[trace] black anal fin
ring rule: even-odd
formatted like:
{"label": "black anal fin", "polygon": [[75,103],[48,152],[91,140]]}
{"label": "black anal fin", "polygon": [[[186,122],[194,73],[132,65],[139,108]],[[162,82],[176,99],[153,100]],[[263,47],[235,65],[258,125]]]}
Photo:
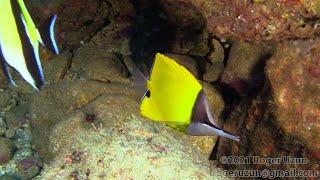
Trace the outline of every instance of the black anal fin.
{"label": "black anal fin", "polygon": [[55,24],[57,19],[57,15],[54,15],[44,23],[42,25],[39,29],[40,33],[42,39],[44,44],[41,44],[45,46],[49,49],[49,50],[56,54],[58,54],[60,53],[55,39],[54,30]]}

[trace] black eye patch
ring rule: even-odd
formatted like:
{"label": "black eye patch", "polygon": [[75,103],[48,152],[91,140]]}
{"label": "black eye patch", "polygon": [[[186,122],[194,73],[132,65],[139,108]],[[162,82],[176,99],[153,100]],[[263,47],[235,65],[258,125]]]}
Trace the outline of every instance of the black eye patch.
{"label": "black eye patch", "polygon": [[145,95],[146,97],[150,98],[151,97],[151,93],[150,90],[148,90]]}

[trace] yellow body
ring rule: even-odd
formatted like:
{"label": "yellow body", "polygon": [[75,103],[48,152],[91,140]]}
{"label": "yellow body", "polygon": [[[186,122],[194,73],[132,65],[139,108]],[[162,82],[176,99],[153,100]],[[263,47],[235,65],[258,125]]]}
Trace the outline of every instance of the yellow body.
{"label": "yellow body", "polygon": [[140,109],[142,115],[152,120],[164,122],[169,125],[176,128],[180,129],[189,125],[191,121],[192,110],[199,92],[202,88],[202,87],[195,77],[184,67],[180,65],[175,61],[163,55],[158,53],[156,56],[150,78],[147,82],[147,88],[150,92],[150,98],[144,96],[141,102]]}

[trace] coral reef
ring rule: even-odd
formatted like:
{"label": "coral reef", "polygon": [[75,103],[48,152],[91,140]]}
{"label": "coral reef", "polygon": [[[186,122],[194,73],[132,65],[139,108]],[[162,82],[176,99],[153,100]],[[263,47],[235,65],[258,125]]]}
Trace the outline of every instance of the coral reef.
{"label": "coral reef", "polygon": [[241,94],[251,94],[256,91],[263,86],[263,82],[264,76],[263,71],[266,59],[273,54],[274,48],[274,43],[270,42],[258,43],[248,43],[240,41],[238,42],[234,42],[231,47],[226,67],[222,75],[221,80],[223,83],[227,84]]}
{"label": "coral reef", "polygon": [[286,43],[280,44],[274,56],[270,59],[266,70],[276,106],[277,124],[287,133],[298,138],[300,141],[304,142],[317,158],[320,158],[320,155],[315,152],[320,152],[320,145],[319,141],[320,137],[319,133],[320,129],[320,55],[320,42],[318,38],[313,40],[304,40],[290,41]]}
{"label": "coral reef", "polygon": [[59,43],[60,48],[65,49],[74,49],[79,47],[85,42],[89,40],[101,29],[109,24],[113,21],[121,22],[128,21],[134,14],[134,10],[132,5],[129,1],[125,0],[110,0],[104,1],[94,0],[76,1],[78,0],[57,1],[48,3],[44,3],[39,1],[31,0],[27,0],[27,5],[28,4],[32,14],[38,24],[43,24],[51,15],[55,14],[59,15],[56,26],[57,28],[56,32],[57,36],[56,37]]}
{"label": "coral reef", "polygon": [[1,92],[2,97],[7,97],[1,100],[7,99],[7,101],[2,101],[1,111],[0,116],[0,179],[4,175],[8,175],[2,178],[8,178],[12,177],[20,179],[30,179],[38,174],[42,166],[42,161],[37,152],[36,153],[31,142],[31,135],[30,128],[27,122],[28,107],[24,101],[23,95],[11,90],[6,90],[2,89]]}
{"label": "coral reef", "polygon": [[185,3],[191,3],[199,9],[207,19],[208,26],[208,30],[215,35],[219,37],[236,40],[280,40],[292,38],[312,38],[319,35],[319,18],[320,14],[319,9],[320,5],[319,1],[301,1],[297,0],[267,1],[248,1],[246,0],[234,1],[216,0],[218,1],[206,0],[199,1],[195,0],[173,0],[178,4],[182,2]]}
{"label": "coral reef", "polygon": [[[319,76],[316,71],[319,69],[319,40],[297,40],[280,43],[274,54],[269,60],[266,67],[266,81],[263,89],[252,99],[241,98],[241,101],[234,105],[234,109],[228,116],[224,127],[236,130],[241,133],[242,143],[235,145],[224,140],[220,141],[215,159],[219,159],[226,154],[237,156],[253,156],[279,158],[288,156],[295,158],[303,158],[307,159],[308,163],[296,164],[285,163],[268,165],[264,164],[246,164],[247,168],[261,169],[265,168],[272,169],[287,169],[294,168],[319,170],[319,143],[318,139],[319,125]],[[242,169],[244,165],[235,164],[231,165],[223,164],[226,166],[238,169]]]}
{"label": "coral reef", "polygon": [[204,69],[203,80],[207,81],[208,82],[213,82],[217,81],[220,77],[224,69],[224,63],[225,54],[224,56],[225,50],[221,43],[217,40],[213,38],[212,40],[211,38],[212,51],[207,55],[209,62],[204,65]]}
{"label": "coral reef", "polygon": [[[202,0],[85,0],[51,1],[25,0],[27,6],[39,27],[53,14],[59,14],[56,26],[56,37],[62,53],[58,57],[42,49],[40,51],[46,82],[42,91],[35,91],[21,79],[20,75],[11,71],[18,87],[8,85],[1,71],[0,73],[0,178],[41,179],[52,179],[139,178],[206,179],[220,178],[213,175],[222,170],[217,165],[227,169],[266,169],[287,170],[292,168],[320,170],[319,162],[320,156],[319,132],[320,128],[320,46],[319,34],[320,2],[307,0],[283,0],[279,1],[257,0],[250,1]],[[175,59],[199,79],[208,98],[212,110],[219,120],[218,124],[225,129],[242,137],[239,143],[217,137],[191,137],[158,123],[150,122],[139,115],[139,101],[141,96],[134,87],[130,73],[135,65],[146,75],[150,72],[155,52],[161,52]],[[288,156],[308,159],[306,164],[224,164],[219,158],[229,155],[236,156],[283,157]]]}
{"label": "coral reef", "polygon": [[[72,114],[57,124],[50,133],[50,153],[54,153],[57,155],[50,163],[50,165],[44,167],[44,170],[38,178],[43,179],[53,178],[60,179],[64,179],[68,177],[76,177],[80,179],[90,178],[128,178],[139,179],[147,177],[152,178],[173,178],[178,177],[185,178],[208,179],[214,178],[211,175],[206,157],[198,153],[195,147],[188,143],[188,139],[170,128],[138,118],[129,113],[136,113],[137,105],[136,101],[128,96],[120,95],[105,94],[83,108],[79,111]],[[89,111],[95,113],[97,117],[93,125],[84,121],[84,111]]]}

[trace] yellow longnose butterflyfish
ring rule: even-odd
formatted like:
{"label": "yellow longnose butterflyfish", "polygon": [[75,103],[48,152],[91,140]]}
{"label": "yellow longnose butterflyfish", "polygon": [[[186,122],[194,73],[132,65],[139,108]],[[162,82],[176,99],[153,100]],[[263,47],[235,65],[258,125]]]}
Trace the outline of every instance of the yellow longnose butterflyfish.
{"label": "yellow longnose butterflyfish", "polygon": [[179,64],[175,61],[159,53],[156,56],[149,78],[146,83],[146,91],[140,103],[140,111],[143,116],[155,121],[163,122],[172,127],[188,133],[189,135],[202,136],[209,136],[216,135],[228,138],[236,141],[240,141],[239,137],[219,128],[217,125],[216,120],[209,107],[208,101],[204,91],[201,85],[195,77],[184,67]]}
{"label": "yellow longnose butterflyfish", "polygon": [[4,74],[5,74],[11,84],[15,85],[9,70],[9,66],[17,70],[25,80],[36,89],[41,88],[44,83],[44,77],[39,54],[39,43],[47,47],[56,54],[60,54],[54,36],[54,27],[57,17],[56,15],[52,16],[46,29],[40,33],[33,21],[25,5],[23,0],[0,0],[0,60]]}

